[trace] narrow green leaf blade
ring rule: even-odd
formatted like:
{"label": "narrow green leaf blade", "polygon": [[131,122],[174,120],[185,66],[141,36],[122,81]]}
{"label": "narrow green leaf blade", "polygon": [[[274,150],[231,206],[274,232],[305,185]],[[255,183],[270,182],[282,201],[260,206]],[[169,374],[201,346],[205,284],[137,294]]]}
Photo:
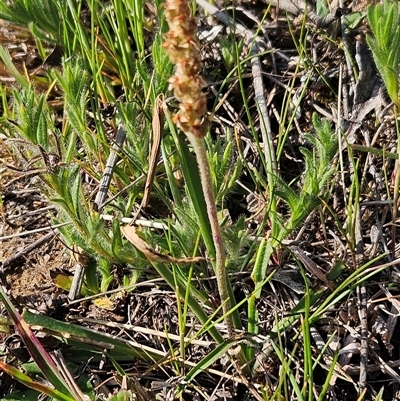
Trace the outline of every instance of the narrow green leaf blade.
{"label": "narrow green leaf blade", "polygon": [[58,400],[63,401],[74,401],[74,399],[68,396],[57,390],[38,382],[34,381],[28,376],[23,373],[11,365],[0,361],[0,369],[27,387],[32,389],[40,393],[45,394]]}
{"label": "narrow green leaf blade", "polygon": [[28,325],[14,307],[1,286],[0,287],[0,299],[6,308],[16,327],[30,354],[37,364],[49,382],[53,384],[55,388],[61,391],[70,397],[73,397],[71,392],[58,371],[54,361],[38,340]]}

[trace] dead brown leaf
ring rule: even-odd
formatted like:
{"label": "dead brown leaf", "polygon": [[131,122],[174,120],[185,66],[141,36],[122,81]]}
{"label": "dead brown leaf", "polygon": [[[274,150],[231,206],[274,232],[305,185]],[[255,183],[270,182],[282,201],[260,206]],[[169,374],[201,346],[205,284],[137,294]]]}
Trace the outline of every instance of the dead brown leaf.
{"label": "dead brown leaf", "polygon": [[150,262],[159,263],[172,263],[181,264],[196,263],[200,261],[205,260],[205,258],[201,257],[175,258],[171,256],[160,253],[151,248],[136,232],[136,228],[132,226],[125,226],[120,228],[123,234],[127,239],[130,242],[142,253],[147,257]]}

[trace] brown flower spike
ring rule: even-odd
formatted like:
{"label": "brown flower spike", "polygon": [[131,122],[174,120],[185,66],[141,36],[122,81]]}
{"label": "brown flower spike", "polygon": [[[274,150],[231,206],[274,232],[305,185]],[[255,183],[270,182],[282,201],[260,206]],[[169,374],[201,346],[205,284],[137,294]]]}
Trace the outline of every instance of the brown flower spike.
{"label": "brown flower spike", "polygon": [[170,86],[170,90],[173,90],[176,98],[180,103],[180,111],[174,116],[174,123],[187,135],[191,134],[202,139],[205,135],[207,130],[207,124],[203,118],[206,112],[206,98],[202,91],[202,87],[205,83],[200,74],[201,70],[201,61],[199,53],[199,44],[195,35],[197,26],[195,19],[191,16],[187,1],[183,0],[166,0],[165,5],[166,19],[169,25],[170,29],[166,36],[166,40],[164,46],[171,60],[175,65],[175,74],[169,79]]}

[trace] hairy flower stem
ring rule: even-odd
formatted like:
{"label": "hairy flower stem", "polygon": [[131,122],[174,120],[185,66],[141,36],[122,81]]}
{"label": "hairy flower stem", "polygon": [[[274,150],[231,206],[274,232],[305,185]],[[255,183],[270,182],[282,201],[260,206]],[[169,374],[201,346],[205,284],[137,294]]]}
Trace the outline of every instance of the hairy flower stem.
{"label": "hairy flower stem", "polygon": [[190,11],[188,0],[166,0],[164,5],[166,19],[170,28],[165,36],[166,40],[164,46],[171,60],[175,65],[175,74],[169,79],[170,89],[174,90],[175,97],[179,102],[179,112],[175,115],[173,120],[188,138],[196,155],[200,174],[201,183],[204,195],[214,243],[216,259],[214,267],[228,334],[231,335],[233,326],[232,319],[230,312],[231,306],[225,262],[225,250],[219,225],[211,175],[204,140],[208,127],[207,120],[203,118],[207,111],[207,100],[202,88],[204,81],[201,75],[202,68],[199,49],[200,47],[196,37],[197,24]]}
{"label": "hairy flower stem", "polygon": [[195,152],[199,170],[201,182],[206,204],[207,210],[212,232],[216,258],[215,263],[215,273],[217,281],[218,289],[221,300],[223,312],[225,316],[225,323],[227,327],[228,336],[232,334],[233,328],[232,320],[230,312],[231,308],[231,304],[228,289],[228,284],[225,263],[225,250],[220,228],[218,220],[216,204],[213,189],[211,174],[204,139],[190,133],[185,133],[190,142]]}

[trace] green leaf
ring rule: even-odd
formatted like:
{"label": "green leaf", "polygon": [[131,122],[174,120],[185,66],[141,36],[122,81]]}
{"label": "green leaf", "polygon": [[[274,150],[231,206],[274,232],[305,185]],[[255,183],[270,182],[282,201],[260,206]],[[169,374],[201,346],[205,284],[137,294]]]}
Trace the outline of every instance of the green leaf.
{"label": "green leaf", "polygon": [[354,30],[361,22],[365,17],[367,12],[363,11],[359,11],[357,12],[353,12],[348,14],[344,16],[345,24],[346,28],[350,30]]}
{"label": "green leaf", "polygon": [[234,65],[235,61],[235,57],[233,53],[232,45],[230,40],[226,38],[221,38],[220,43],[222,55],[224,61],[229,71],[230,70],[231,70]]}
{"label": "green leaf", "polygon": [[111,335],[94,330],[64,322],[59,321],[42,315],[35,314],[25,309],[22,316],[28,324],[40,326],[51,334],[62,338],[68,343],[70,339],[74,340],[74,344],[88,345],[89,344],[101,354],[106,348],[110,354],[116,358],[121,355],[131,356],[132,360],[137,358],[154,362],[159,360],[165,356],[164,353],[132,341],[124,340],[115,337]]}
{"label": "green leaf", "polygon": [[113,281],[113,276],[111,273],[111,265],[109,261],[104,259],[105,258],[101,258],[98,262],[98,267],[97,269],[101,276],[101,279],[100,292],[106,292],[108,289],[109,284]]}
{"label": "green leaf", "polygon": [[28,376],[17,369],[11,365],[0,361],[0,369],[11,376],[16,380],[23,384],[27,387],[32,389],[39,393],[46,394],[52,397],[57,400],[64,401],[74,401],[74,398],[62,393],[62,392],[49,386],[33,380]]}
{"label": "green leaf", "polygon": [[[26,89],[28,88],[30,84],[27,78],[24,77],[18,70],[15,66],[8,51],[2,46],[0,46],[0,58],[3,62],[7,70],[16,81],[22,88]],[[0,4],[2,3],[1,1]]]}
{"label": "green leaf", "polygon": [[342,261],[338,260],[340,261],[336,261],[334,265],[326,275],[326,278],[330,281],[334,281],[338,279],[341,275],[346,269],[346,267],[345,265]]}
{"label": "green leaf", "polygon": [[199,374],[203,372],[223,356],[226,355],[229,350],[233,345],[237,344],[237,339],[231,338],[226,340],[221,344],[219,345],[212,351],[206,356],[199,361],[188,373],[185,377],[184,380],[185,383],[189,383]]}
{"label": "green leaf", "polygon": [[85,282],[87,287],[92,294],[97,294],[100,292],[99,285],[99,281],[97,271],[97,260],[90,260],[88,264],[85,268]]}
{"label": "green leaf", "polygon": [[[264,281],[266,276],[266,271],[268,267],[271,256],[274,250],[274,248],[271,241],[267,240],[263,238],[258,248],[256,258],[251,277],[256,286]],[[260,287],[255,293],[255,297],[259,298],[261,296],[261,292],[262,288]]]}
{"label": "green leaf", "polygon": [[109,398],[108,397],[108,401],[127,401],[132,400],[135,398],[131,390],[119,390],[117,394],[113,395]]}
{"label": "green leaf", "polygon": [[329,12],[329,8],[326,1],[324,0],[317,0],[316,3],[316,11],[318,16],[325,17]]}
{"label": "green leaf", "polygon": [[296,209],[299,202],[300,202],[300,198],[299,196],[291,187],[278,177],[276,177],[277,184],[277,188],[276,188],[274,193],[275,195],[280,197],[281,198],[287,203],[291,210],[292,210]]}
{"label": "green leaf", "polygon": [[[40,368],[41,371],[44,375],[55,388],[63,393],[68,401],[73,400],[72,393],[58,371],[54,361],[38,340],[28,325],[14,307],[0,285],[0,299],[3,303],[8,313],[14,322],[19,334],[24,342],[30,354]],[[13,375],[17,373],[10,368]]]}
{"label": "green leaf", "polygon": [[373,5],[367,8],[367,17],[373,36],[367,35],[367,42],[372,52],[375,63],[382,77],[391,100],[398,105],[400,104],[399,93],[399,80],[398,78],[400,70],[399,64],[400,62],[400,20],[399,5],[398,1],[392,2],[389,0],[384,0],[382,4]]}
{"label": "green leaf", "polygon": [[112,250],[113,254],[117,257],[118,254],[123,247],[123,243],[121,233],[121,227],[118,219],[114,219],[112,226]]}
{"label": "green leaf", "polygon": [[42,111],[39,118],[37,128],[37,135],[38,139],[37,142],[46,150],[50,150],[48,149],[49,143],[49,137],[47,121],[45,115],[46,114]]}
{"label": "green leaf", "polygon": [[178,150],[179,156],[182,166],[182,170],[185,180],[187,192],[196,212],[200,228],[209,254],[211,258],[215,258],[215,249],[210,224],[208,217],[206,205],[203,192],[200,183],[200,177],[195,157],[190,152],[186,141],[179,137],[175,133],[175,142]]}

